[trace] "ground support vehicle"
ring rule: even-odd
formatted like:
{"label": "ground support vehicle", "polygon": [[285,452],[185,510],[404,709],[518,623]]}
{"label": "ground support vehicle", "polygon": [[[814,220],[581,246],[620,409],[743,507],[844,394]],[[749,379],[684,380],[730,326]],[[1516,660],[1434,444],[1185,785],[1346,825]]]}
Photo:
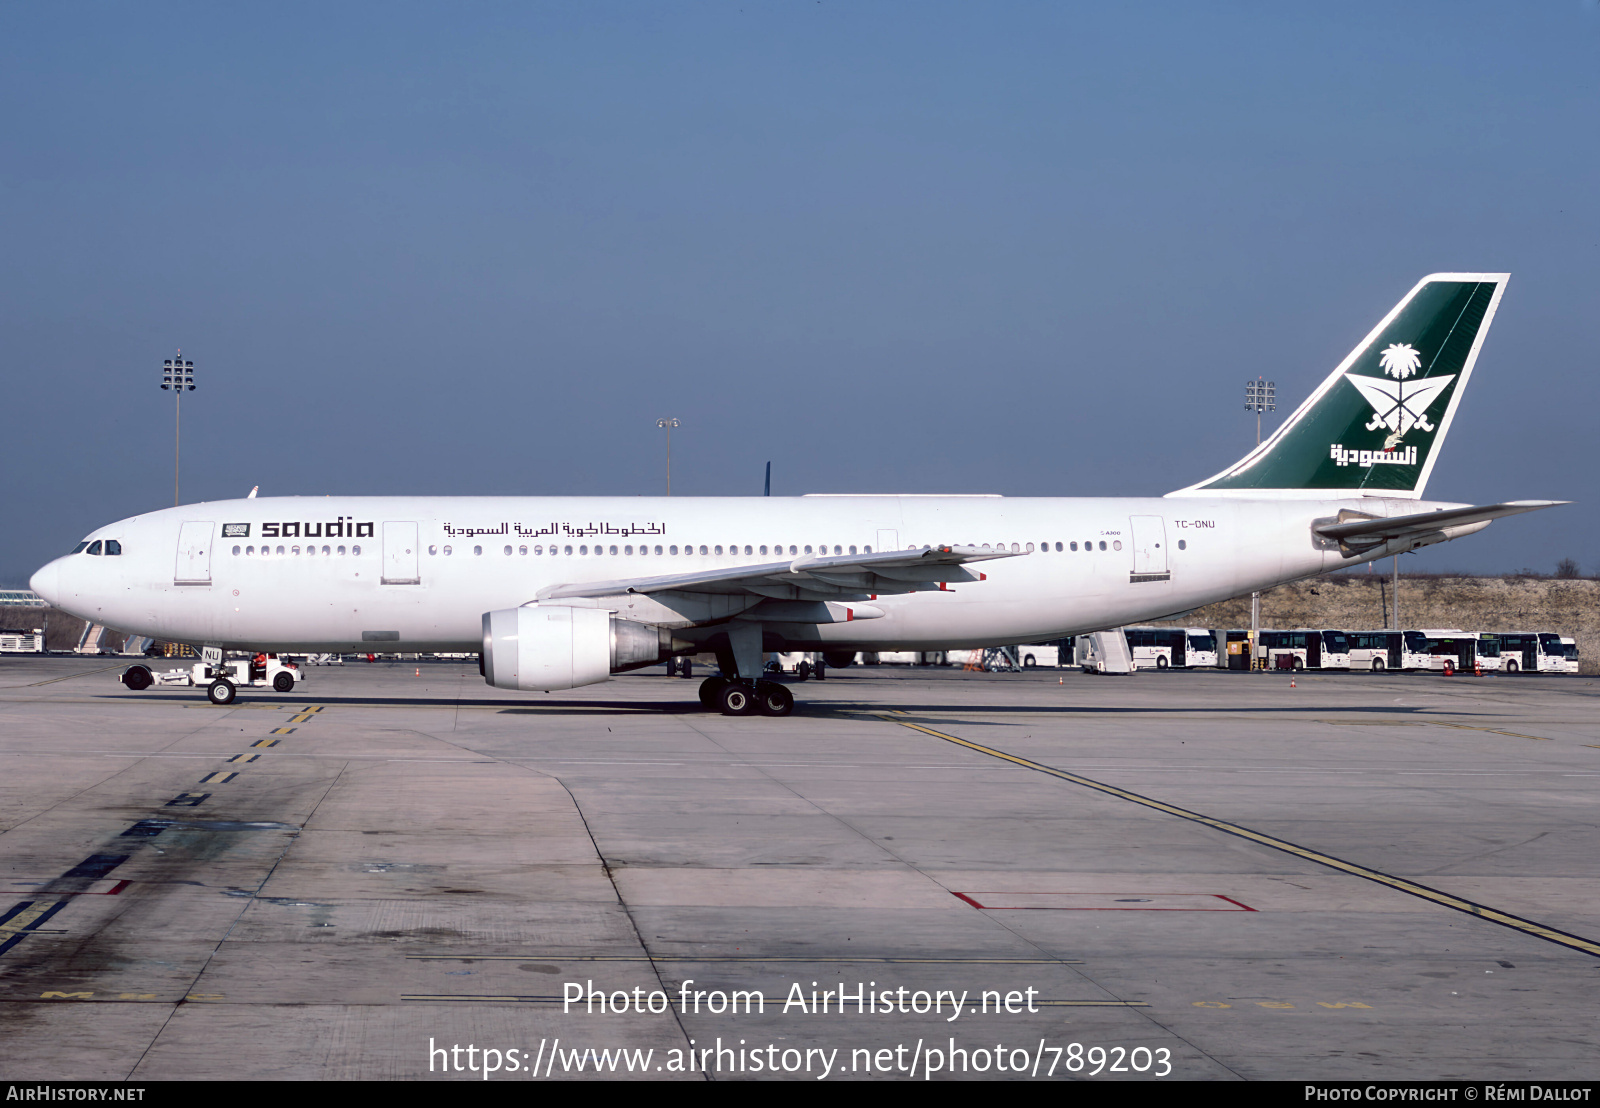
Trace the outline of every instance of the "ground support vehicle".
{"label": "ground support vehicle", "polygon": [[1578,669],[1578,650],[1574,641],[1552,632],[1502,632],[1497,634],[1501,646],[1502,672],[1513,675],[1520,672],[1561,673],[1576,673]]}
{"label": "ground support vehicle", "polygon": [[1217,663],[1217,640],[1215,632],[1202,628],[1129,627],[1124,629],[1132,656],[1135,668],[1148,669],[1215,667]]}
{"label": "ground support vehicle", "polygon": [[1351,670],[1367,670],[1372,672],[1427,669],[1431,663],[1425,632],[1414,630],[1404,631],[1376,630],[1348,632],[1350,666]]}
{"label": "ground support vehicle", "polygon": [[269,687],[280,693],[290,692],[304,679],[303,672],[297,664],[283,660],[276,654],[258,654],[251,658],[208,663],[203,661],[186,668],[177,668],[157,674],[144,665],[132,665],[120,675],[119,680],[132,691],[142,691],[154,685],[205,686],[208,699],[214,704],[225,705],[233,702],[239,687],[264,688]]}
{"label": "ground support vehicle", "polygon": [[1339,630],[1303,629],[1290,631],[1261,631],[1257,641],[1257,657],[1267,669],[1285,669],[1294,670],[1311,669],[1330,670],[1351,668],[1350,643],[1346,632]]}
{"label": "ground support vehicle", "polygon": [[1426,638],[1429,658],[1426,668],[1432,672],[1442,673],[1446,676],[1480,673],[1478,653],[1478,634],[1454,629],[1430,629],[1422,632]]}

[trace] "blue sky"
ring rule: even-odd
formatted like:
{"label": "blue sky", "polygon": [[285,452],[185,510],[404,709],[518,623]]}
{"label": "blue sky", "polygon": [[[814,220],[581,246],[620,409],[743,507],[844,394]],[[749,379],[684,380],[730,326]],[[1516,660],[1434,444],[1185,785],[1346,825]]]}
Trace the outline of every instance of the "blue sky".
{"label": "blue sky", "polygon": [[1158,495],[1219,470],[1254,442],[1242,383],[1264,373],[1292,408],[1424,273],[1508,269],[1514,277],[1428,492],[1445,500],[1552,498],[1578,501],[1406,559],[1406,569],[1549,570],[1563,556],[1600,572],[1600,525],[1595,512],[1600,266],[1600,7],[1590,2],[1380,5],[716,2],[697,3],[11,5],[0,9],[0,296],[12,417],[0,581],[17,582],[95,525],[171,502],[172,399],[158,388],[160,362],[180,347],[198,363],[200,388],[185,401],[183,498],[336,493],[658,493],[664,486],[660,416],[676,415],[674,493],[755,494],[770,458],[776,491],[1000,492],[1010,495]]}

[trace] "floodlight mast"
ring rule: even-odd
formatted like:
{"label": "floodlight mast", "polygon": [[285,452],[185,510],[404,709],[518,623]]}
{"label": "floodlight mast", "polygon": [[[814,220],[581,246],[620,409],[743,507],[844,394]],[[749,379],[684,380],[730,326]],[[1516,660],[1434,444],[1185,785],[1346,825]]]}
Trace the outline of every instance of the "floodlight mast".
{"label": "floodlight mast", "polygon": [[[1261,444],[1261,415],[1263,411],[1275,411],[1275,384],[1259,376],[1255,381],[1247,381],[1245,395],[1245,410],[1256,413],[1256,446]],[[1251,593],[1251,626],[1249,644],[1251,654],[1250,665],[1252,669],[1256,668],[1258,651],[1257,647],[1260,619],[1260,591]]]}
{"label": "floodlight mast", "polygon": [[671,492],[670,470],[671,460],[671,435],[672,429],[680,425],[678,419],[671,417],[664,417],[657,420],[657,427],[666,429],[667,435],[666,495],[670,498]]}
{"label": "floodlight mast", "polygon": [[174,505],[179,506],[179,457],[181,422],[181,396],[184,391],[194,391],[194,362],[178,357],[164,361],[161,389],[174,392],[175,402],[174,492]]}
{"label": "floodlight mast", "polygon": [[1246,381],[1245,410],[1256,412],[1256,446],[1261,444],[1261,412],[1275,412],[1275,384],[1259,377],[1254,381]]}

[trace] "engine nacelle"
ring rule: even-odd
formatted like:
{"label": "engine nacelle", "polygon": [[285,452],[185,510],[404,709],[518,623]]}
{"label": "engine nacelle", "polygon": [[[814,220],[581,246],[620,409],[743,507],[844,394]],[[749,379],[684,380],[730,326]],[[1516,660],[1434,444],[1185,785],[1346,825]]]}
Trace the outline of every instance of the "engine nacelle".
{"label": "engine nacelle", "polygon": [[530,691],[557,691],[602,682],[615,673],[654,664],[671,657],[675,649],[692,649],[691,645],[674,639],[666,629],[616,618],[609,612],[600,609],[534,605],[483,614],[482,667],[487,684],[500,688]]}

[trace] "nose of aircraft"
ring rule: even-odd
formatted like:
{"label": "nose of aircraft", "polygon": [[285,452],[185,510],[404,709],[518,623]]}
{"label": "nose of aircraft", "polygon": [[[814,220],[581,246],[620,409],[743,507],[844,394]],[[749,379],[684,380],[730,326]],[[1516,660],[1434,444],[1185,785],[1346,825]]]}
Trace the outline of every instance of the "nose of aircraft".
{"label": "nose of aircraft", "polygon": [[30,579],[30,589],[53,606],[58,605],[59,585],[59,558],[49,563],[36,572]]}

